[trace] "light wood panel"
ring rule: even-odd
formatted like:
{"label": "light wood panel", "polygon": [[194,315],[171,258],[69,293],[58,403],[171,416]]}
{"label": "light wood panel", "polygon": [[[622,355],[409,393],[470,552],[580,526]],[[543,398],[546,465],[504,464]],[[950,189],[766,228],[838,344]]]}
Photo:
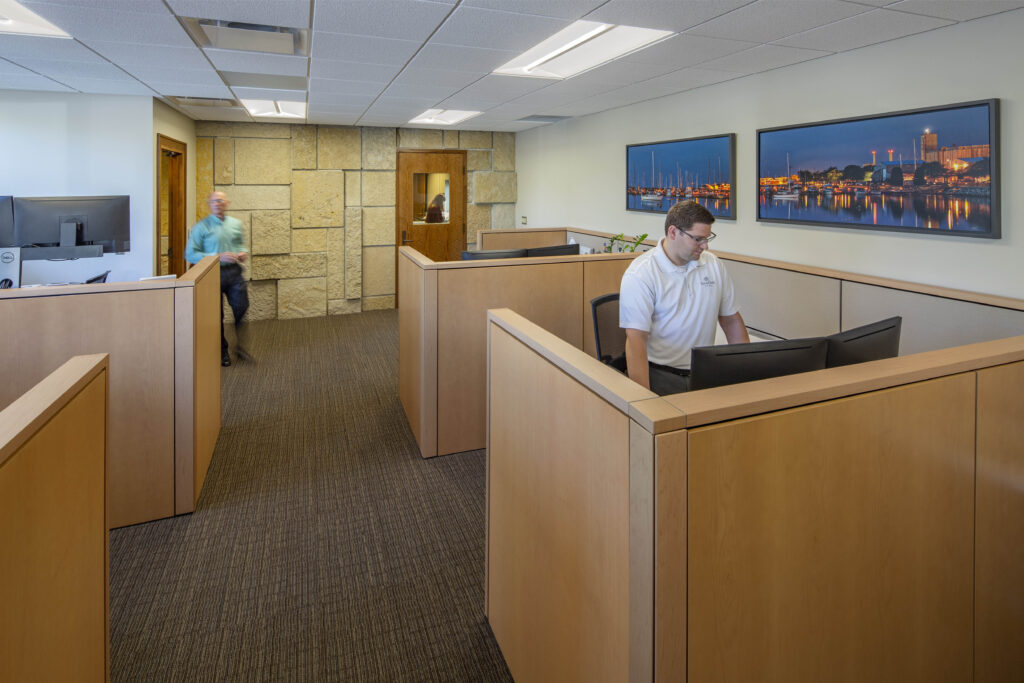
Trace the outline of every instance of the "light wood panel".
{"label": "light wood panel", "polygon": [[584,261],[583,306],[584,315],[583,336],[583,350],[591,355],[596,355],[596,345],[594,335],[592,310],[590,303],[592,299],[602,295],[619,291],[623,274],[632,262],[633,259],[618,260]]}
{"label": "light wood panel", "polygon": [[623,682],[630,679],[630,471],[628,418],[493,323],[490,328],[489,468],[487,617],[516,682],[551,681]]}
{"label": "light wood panel", "polygon": [[439,302],[437,313],[438,430],[437,435],[438,453],[447,454],[482,448],[486,440],[485,390],[486,386],[486,312],[488,308],[508,307],[577,348],[582,345],[582,262],[572,262],[438,271],[437,297]]}
{"label": "light wood panel", "polygon": [[964,374],[765,416],[689,431],[689,495],[688,676],[692,681],[970,681],[972,676],[973,481],[975,374]]}
{"label": "light wood panel", "polygon": [[857,283],[844,282],[842,292],[842,328],[847,329],[896,315],[903,316],[901,333],[900,354],[904,355],[1024,334],[1024,311],[993,307],[957,300]]}
{"label": "light wood panel", "polygon": [[195,434],[197,417],[195,392],[191,391],[196,379],[196,358],[197,352],[195,340],[196,322],[196,299],[194,287],[180,287],[175,290],[174,305],[175,327],[175,392],[174,396],[175,410],[175,435],[174,452],[175,474],[175,515],[193,512],[195,508],[194,483],[196,452]]}
{"label": "light wood panel", "polygon": [[655,573],[652,564],[655,553],[655,486],[656,482],[654,440],[650,433],[629,422],[629,610],[629,680],[633,683],[650,682],[654,673],[654,629]]}
{"label": "light wood panel", "polygon": [[[195,397],[194,468],[192,474],[192,495],[193,505],[197,503],[215,448],[222,423],[221,378],[220,354],[221,346],[220,318],[222,314],[219,269],[219,262],[216,267],[211,267],[196,282],[194,288],[195,308],[194,331],[195,358],[194,363],[194,378],[191,389]],[[189,392],[189,387],[181,386],[176,393]],[[183,334],[179,329],[176,334]]]}
{"label": "light wood panel", "polygon": [[[0,681],[107,681],[108,672],[108,546],[106,496],[107,363],[105,357],[70,360],[25,397],[0,414],[0,426],[31,425],[29,431],[19,430],[19,445],[11,449],[10,433],[0,440],[0,619]],[[47,420],[33,420],[29,414],[50,416]]]}
{"label": "light wood panel", "polygon": [[[684,683],[686,679],[686,616],[687,558],[686,554],[687,496],[687,431],[677,431],[655,436],[655,516],[654,523],[655,545],[654,555],[655,561],[654,680],[658,683]],[[634,421],[633,429],[641,429]]]}
{"label": "light wood panel", "polygon": [[496,230],[478,232],[478,248],[482,250],[511,249],[523,249],[566,244],[566,228],[555,228],[553,229]]}
{"label": "light wood panel", "polygon": [[734,283],[737,304],[748,327],[788,339],[828,335],[840,331],[839,309],[840,280],[734,261],[725,263],[728,272]]}
{"label": "light wood panel", "polygon": [[433,457],[437,452],[437,271],[425,270],[403,250],[399,257],[399,395],[406,415],[423,457]]}
{"label": "light wood panel", "polygon": [[976,552],[975,683],[995,683],[1024,680],[1024,541],[1024,402],[1021,397],[1024,380],[1024,362],[978,371],[977,495]]}
{"label": "light wood panel", "polygon": [[16,362],[10,363],[0,389],[0,405],[7,404],[74,354],[110,353],[110,424],[109,503],[110,523],[115,527],[174,515],[174,288],[141,288],[121,291],[98,287],[89,293],[41,297],[9,298],[0,301],[0,347],[12,350]]}

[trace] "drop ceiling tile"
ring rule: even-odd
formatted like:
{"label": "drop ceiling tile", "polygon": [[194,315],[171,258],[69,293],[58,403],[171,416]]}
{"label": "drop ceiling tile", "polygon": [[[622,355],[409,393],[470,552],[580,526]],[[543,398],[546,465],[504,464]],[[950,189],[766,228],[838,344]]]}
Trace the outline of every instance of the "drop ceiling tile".
{"label": "drop ceiling tile", "polygon": [[430,83],[442,86],[451,86],[459,88],[467,86],[485,76],[489,71],[482,70],[477,72],[463,71],[455,71],[440,69],[427,69],[413,66],[409,66],[402,70],[394,79],[394,84],[415,83]]}
{"label": "drop ceiling tile", "polygon": [[231,87],[237,99],[258,100],[275,100],[305,102],[307,98],[306,91],[286,90],[260,88],[238,87]]}
{"label": "drop ceiling tile", "polygon": [[584,17],[586,20],[640,27],[679,31],[685,30],[745,5],[753,0],[645,0],[641,3],[634,0],[612,0]]}
{"label": "drop ceiling tile", "polygon": [[490,98],[467,96],[458,93],[437,103],[423,108],[436,108],[472,111],[485,111],[501,104],[509,100],[494,97]]}
{"label": "drop ceiling tile", "polygon": [[272,75],[306,77],[309,61],[307,57],[292,55],[283,55],[208,48],[203,51],[217,70]]}
{"label": "drop ceiling tile", "polygon": [[701,64],[700,68],[743,74],[751,74],[793,64],[828,55],[830,52],[777,45],[762,45],[750,49]]}
{"label": "drop ceiling tile", "polygon": [[899,0],[846,0],[853,3],[860,4],[869,5],[879,7],[890,5]]}
{"label": "drop ceiling tile", "polygon": [[179,108],[187,115],[196,120],[229,121],[246,122],[251,120],[248,114],[244,109],[238,108],[216,107],[190,106],[180,106]]}
{"label": "drop ceiling tile", "polygon": [[97,41],[120,42],[187,47],[194,47],[193,41],[171,13],[151,14],[129,11],[95,9],[91,7],[47,4],[32,5],[31,9],[82,42]]}
{"label": "drop ceiling tile", "polygon": [[829,50],[835,52],[849,50],[930,30],[951,24],[951,21],[884,9],[877,9],[777,41],[777,45],[822,50]]}
{"label": "drop ceiling tile", "polygon": [[431,38],[431,43],[513,51],[518,54],[548,38],[568,25],[570,21],[542,16],[490,10],[459,6]]}
{"label": "drop ceiling tile", "polygon": [[488,100],[506,101],[546,87],[552,84],[550,80],[490,74],[467,86],[458,92],[458,96]]}
{"label": "drop ceiling tile", "polygon": [[315,105],[319,108],[328,107],[346,107],[355,108],[360,107],[365,109],[368,106],[376,99],[377,94],[364,94],[348,93],[333,91],[320,91],[318,92],[310,92],[308,99],[310,107]]}
{"label": "drop ceiling tile", "polygon": [[689,30],[689,34],[715,38],[731,39],[761,43],[771,42],[790,35],[821,26],[868,11],[871,7],[835,0],[817,0],[811,3],[804,0],[757,0],[757,1],[711,20]]}
{"label": "drop ceiling tile", "polygon": [[421,41],[397,40],[393,39],[314,31],[312,41],[312,56],[315,62],[319,59],[327,59],[378,64],[405,65],[421,46]]}
{"label": "drop ceiling tile", "polygon": [[674,36],[664,41],[626,56],[617,62],[625,63],[670,66],[672,70],[692,66],[753,47],[756,43],[742,41],[703,37],[687,33]]}
{"label": "drop ceiling tile", "polygon": [[528,14],[572,20],[578,19],[603,4],[607,0],[463,0],[461,6]]}
{"label": "drop ceiling tile", "polygon": [[145,85],[134,79],[124,80],[114,80],[74,77],[69,77],[64,82],[69,86],[84,93],[97,94],[109,94],[154,96],[155,92]]}
{"label": "drop ceiling tile", "polygon": [[680,69],[681,65],[670,61],[656,64],[642,64],[619,61],[613,61],[567,80],[571,81],[598,84],[625,85],[642,79],[654,77]]}
{"label": "drop ceiling tile", "polygon": [[315,78],[310,80],[309,89],[311,96],[316,97],[323,95],[346,95],[375,96],[379,94],[387,84],[356,81],[347,81],[331,79],[323,79]]}
{"label": "drop ceiling tile", "polygon": [[164,82],[193,83],[197,85],[210,86],[223,85],[223,81],[218,73],[210,67],[203,69],[186,69],[167,66],[137,65],[126,65],[124,69],[143,82],[155,81]]}
{"label": "drop ceiling tile", "polygon": [[452,10],[452,5],[422,0],[347,0],[343,2],[321,2],[317,4],[314,13],[314,29],[318,31],[423,41],[440,25]]}
{"label": "drop ceiling tile", "polygon": [[89,48],[75,40],[5,34],[0,34],[0,57],[16,61],[23,58],[33,58],[71,61],[96,59],[96,55]]}
{"label": "drop ceiling tile", "polygon": [[88,41],[88,47],[107,59],[119,65],[131,64],[140,65],[156,65],[173,64],[182,68],[191,69],[204,69],[209,68],[209,62],[198,47],[185,47],[150,45],[102,41]]}
{"label": "drop ceiling tile", "polygon": [[437,44],[432,40],[423,47],[408,66],[413,67],[431,69],[443,69],[476,73],[488,73],[514,58],[519,53],[512,51]]}
{"label": "drop ceiling tile", "polygon": [[300,28],[309,28],[310,24],[309,10],[312,3],[307,0],[167,0],[170,7],[179,16],[251,23]]}
{"label": "drop ceiling tile", "polygon": [[386,84],[392,80],[401,69],[401,65],[372,64],[316,58],[310,61],[310,78],[319,78],[352,81],[361,81]]}
{"label": "drop ceiling tile", "polygon": [[642,82],[647,86],[656,88],[661,87],[667,88],[674,92],[679,92],[736,78],[735,74],[727,71],[719,71],[702,68],[686,68],[671,73],[647,80]]}
{"label": "drop ceiling tile", "polygon": [[148,86],[162,95],[168,96],[187,97],[219,98],[234,99],[233,93],[225,86],[205,85],[191,83],[169,82],[145,82]]}
{"label": "drop ceiling tile", "polygon": [[59,80],[63,82],[65,77],[73,77],[96,78],[114,80],[131,80],[131,76],[112,64],[92,55],[94,59],[90,61],[65,61],[38,59],[26,59],[18,60],[18,64],[34,72]]}
{"label": "drop ceiling tile", "polygon": [[460,88],[456,86],[442,86],[430,83],[418,82],[407,82],[405,83],[393,83],[387,87],[384,93],[385,96],[420,98],[433,97],[438,101],[448,97],[458,92]]}
{"label": "drop ceiling tile", "polygon": [[957,21],[965,21],[1024,7],[1024,2],[1013,0],[972,0],[968,2],[961,0],[901,0],[887,6],[887,9],[902,11]]}
{"label": "drop ceiling tile", "polygon": [[[122,0],[21,0],[20,4],[29,7],[34,6],[53,5],[103,10],[120,11],[128,9],[133,12],[168,15],[168,11],[162,0],[131,0],[130,4]],[[39,14],[35,8],[31,10]]]}
{"label": "drop ceiling tile", "polygon": [[37,75],[27,71],[23,74],[4,74],[1,82],[0,80],[0,90],[26,90],[49,91],[74,92],[74,90],[62,84],[42,76]]}
{"label": "drop ceiling tile", "polygon": [[355,114],[351,115],[341,114],[319,113],[309,112],[307,115],[307,122],[311,124],[352,126],[356,124],[359,118],[360,114]]}

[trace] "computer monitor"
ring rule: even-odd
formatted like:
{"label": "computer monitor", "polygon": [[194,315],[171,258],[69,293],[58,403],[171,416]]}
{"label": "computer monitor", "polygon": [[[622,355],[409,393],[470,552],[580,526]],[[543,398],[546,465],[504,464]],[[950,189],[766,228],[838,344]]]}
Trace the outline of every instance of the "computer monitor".
{"label": "computer monitor", "polygon": [[13,202],[11,196],[0,196],[0,247],[11,247],[20,246],[15,244],[13,210]]}
{"label": "computer monitor", "polygon": [[578,255],[580,252],[580,244],[572,243],[574,244],[566,244],[541,247],[528,248],[526,256],[531,257],[551,256]]}
{"label": "computer monitor", "polygon": [[855,328],[827,337],[828,347],[826,367],[834,367],[898,356],[902,317],[897,316]]}
{"label": "computer monitor", "polygon": [[510,249],[508,250],[494,250],[462,251],[462,260],[504,259],[505,258],[518,258],[527,256],[527,249]]}
{"label": "computer monitor", "polygon": [[84,246],[101,246],[104,253],[127,252],[130,248],[130,216],[129,195],[115,196],[69,197],[13,197],[14,235],[17,246],[61,247]]}
{"label": "computer monitor", "polygon": [[693,348],[691,356],[691,371],[689,382],[690,391],[816,370],[825,368],[828,341],[824,338],[802,339],[760,342]]}

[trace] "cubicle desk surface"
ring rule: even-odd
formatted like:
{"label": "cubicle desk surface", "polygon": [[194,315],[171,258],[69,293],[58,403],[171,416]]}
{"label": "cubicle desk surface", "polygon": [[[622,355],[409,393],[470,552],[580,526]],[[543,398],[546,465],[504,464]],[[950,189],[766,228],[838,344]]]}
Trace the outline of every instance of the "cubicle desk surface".
{"label": "cubicle desk surface", "polygon": [[489,311],[486,614],[513,675],[520,681],[899,681],[950,680],[992,683],[1024,677],[1024,587],[1024,553],[1019,542],[1024,530],[1024,336],[666,397],[655,397],[539,326],[508,309]]}
{"label": "cubicle desk surface", "polygon": [[[74,354],[108,353],[110,357],[110,489],[109,520],[112,528],[192,511],[202,482],[194,464],[197,451],[207,464],[220,424],[219,397],[219,263],[209,256],[180,279],[28,288],[0,291],[0,345],[9,351],[5,382],[0,385],[0,406],[7,404]],[[191,429],[202,433],[198,451]]]}

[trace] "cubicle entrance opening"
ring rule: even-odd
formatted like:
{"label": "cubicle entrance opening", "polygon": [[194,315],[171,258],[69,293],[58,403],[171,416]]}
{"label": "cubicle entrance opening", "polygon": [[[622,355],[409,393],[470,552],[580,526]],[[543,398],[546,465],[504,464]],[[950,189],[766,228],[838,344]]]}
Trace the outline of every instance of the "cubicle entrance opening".
{"label": "cubicle entrance opening", "polygon": [[184,275],[186,268],[184,256],[186,232],[185,220],[186,208],[186,172],[187,144],[162,135],[157,135],[157,214],[156,229],[157,261],[155,271],[157,275]]}
{"label": "cubicle entrance opening", "polygon": [[[446,261],[459,260],[466,245],[466,150],[409,150],[399,149],[397,156],[396,244],[410,246],[434,261]],[[397,253],[396,249],[396,294],[397,290]]]}

